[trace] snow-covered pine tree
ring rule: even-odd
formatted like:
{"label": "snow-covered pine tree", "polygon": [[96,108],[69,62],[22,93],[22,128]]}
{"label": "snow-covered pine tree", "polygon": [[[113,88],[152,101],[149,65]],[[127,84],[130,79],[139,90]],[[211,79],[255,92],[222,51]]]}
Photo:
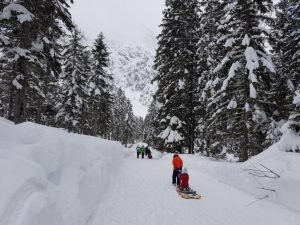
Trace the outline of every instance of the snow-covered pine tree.
{"label": "snow-covered pine tree", "polygon": [[161,25],[162,31],[158,38],[158,46],[155,62],[155,67],[158,72],[154,79],[158,84],[158,89],[155,95],[155,99],[160,106],[156,117],[161,139],[165,140],[165,146],[172,150],[182,151],[184,147],[189,149],[189,153],[193,153],[194,149],[195,135],[197,124],[197,114],[198,101],[197,90],[198,74],[197,65],[198,61],[197,50],[199,19],[199,9],[197,0],[192,0],[188,1],[182,0],[166,0],[166,8],[164,11],[163,21]]}
{"label": "snow-covered pine tree", "polygon": [[126,98],[124,91],[120,89],[117,89],[116,92],[113,97],[114,101],[113,102],[113,111],[112,115],[113,115],[111,130],[111,139],[114,140],[119,141],[123,144],[125,145],[129,143],[133,143],[134,141],[134,132],[135,126],[134,128],[135,122],[132,107],[130,100]]}
{"label": "snow-covered pine tree", "polygon": [[61,102],[57,105],[58,111],[57,117],[59,121],[61,121],[65,128],[70,132],[75,132],[82,133],[85,127],[87,107],[88,93],[88,82],[89,76],[91,72],[87,70],[86,59],[87,55],[86,50],[86,46],[83,45],[83,36],[78,28],[74,28],[68,41],[67,45],[65,47],[65,51],[63,54],[63,71],[61,75],[62,91]]}
{"label": "snow-covered pine tree", "polygon": [[211,96],[213,96],[220,85],[221,81],[218,73],[214,73],[213,71],[220,57],[220,51],[224,48],[217,43],[218,26],[220,23],[220,19],[223,15],[222,2],[218,0],[201,0],[200,5],[202,10],[201,15],[199,34],[200,38],[198,44],[198,52],[199,58],[198,67],[200,75],[198,84],[199,92],[199,97],[201,105],[197,131],[198,131],[197,142],[197,151],[205,152],[207,156],[214,152],[210,144],[213,143],[217,135],[215,126],[209,126],[209,123],[212,113],[208,110],[212,108],[207,106]]}
{"label": "snow-covered pine tree", "polygon": [[9,90],[8,113],[7,117],[18,123],[30,118],[26,110],[34,105],[40,107],[38,103],[29,99],[29,95],[35,99],[45,98],[41,85],[44,78],[49,75],[49,71],[54,74],[57,70],[57,60],[55,59],[56,53],[53,47],[57,43],[57,39],[63,34],[63,26],[71,27],[72,25],[68,10],[69,6],[67,0],[51,0],[42,2],[35,0],[22,0],[18,1],[2,1],[0,7],[0,21],[1,25],[0,32],[0,47],[3,54],[1,58],[6,76],[4,75],[5,83],[10,86],[6,88]]}
{"label": "snow-covered pine tree", "polygon": [[155,101],[152,101],[150,106],[149,107],[147,114],[145,118],[145,127],[144,138],[146,143],[158,150],[163,150],[164,145],[164,141],[158,137],[160,133],[161,132],[157,129],[158,125],[157,123],[160,122],[155,118],[158,114],[158,109],[157,105]]}
{"label": "snow-covered pine tree", "polygon": [[143,117],[135,116],[134,119],[135,120],[134,127],[134,138],[133,138],[135,142],[140,142],[144,141],[144,139],[145,125]]}
{"label": "snow-covered pine tree", "polygon": [[104,42],[104,37],[101,32],[98,37],[95,41],[92,51],[93,62],[92,63],[92,75],[90,79],[90,94],[89,103],[90,111],[89,122],[92,129],[92,134],[104,136],[108,135],[111,124],[112,108],[112,93],[111,95],[112,87],[112,81],[113,79],[111,75],[108,71],[109,61],[109,55],[106,44]]}
{"label": "snow-covered pine tree", "polygon": [[82,54],[82,65],[81,70],[82,68],[82,73],[87,80],[83,81],[86,83],[82,86],[84,87],[85,85],[86,94],[85,96],[86,98],[84,102],[82,114],[80,121],[78,125],[80,129],[78,132],[88,135],[91,135],[91,128],[90,119],[92,115],[91,105],[89,101],[90,100],[90,96],[91,94],[89,88],[89,80],[92,76],[92,55],[91,51],[87,49],[87,45],[83,47],[86,47]]}
{"label": "snow-covered pine tree", "polygon": [[271,93],[267,91],[272,87],[272,75],[276,72],[271,57],[266,48],[271,32],[267,25],[267,21],[271,20],[270,16],[272,11],[273,4],[271,0],[250,1],[246,0],[228,0],[224,5],[223,9],[225,13],[218,28],[219,34],[218,42],[224,44],[225,49],[222,60],[213,72],[218,73],[225,73],[226,77],[222,78],[222,86],[212,98],[210,105],[214,105],[215,111],[211,117],[212,125],[217,127],[219,136],[219,142],[224,143],[219,147],[221,151],[231,150],[239,155],[241,161],[246,161],[249,156],[257,154],[263,150],[263,143],[265,140],[270,120],[271,112],[269,112],[270,106],[274,103],[269,101]]}
{"label": "snow-covered pine tree", "polygon": [[112,140],[119,141],[123,140],[122,139],[124,123],[125,113],[125,108],[124,106],[126,101],[126,97],[124,93],[121,89],[117,89],[115,93],[114,92],[113,111],[113,122],[111,128],[111,136]]}
{"label": "snow-covered pine tree", "polygon": [[277,27],[279,31],[278,51],[280,55],[282,66],[280,72],[283,77],[285,77],[286,84],[282,87],[287,87],[287,95],[285,99],[284,110],[290,114],[291,127],[294,131],[299,132],[300,130],[300,45],[299,47],[300,39],[300,2],[296,0],[287,0],[281,1],[278,5],[278,11],[277,15],[278,19]]}
{"label": "snow-covered pine tree", "polygon": [[133,113],[133,108],[131,103],[129,99],[126,99],[124,107],[125,107],[125,112],[126,112],[124,120],[124,130],[123,128],[124,133],[122,141],[122,145],[123,144],[127,147],[128,144],[132,144],[135,142],[134,137],[134,135],[136,127],[135,117]]}

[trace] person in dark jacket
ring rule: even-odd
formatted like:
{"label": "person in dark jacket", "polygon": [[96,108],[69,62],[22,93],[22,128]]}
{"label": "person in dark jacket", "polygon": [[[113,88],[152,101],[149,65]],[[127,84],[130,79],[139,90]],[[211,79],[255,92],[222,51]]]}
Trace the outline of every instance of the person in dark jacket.
{"label": "person in dark jacket", "polygon": [[147,146],[145,149],[145,155],[148,156],[149,159],[153,158],[152,157],[151,151],[149,147]]}
{"label": "person in dark jacket", "polygon": [[137,153],[137,157],[138,159],[141,152],[140,151],[140,147],[138,145],[136,149]]}

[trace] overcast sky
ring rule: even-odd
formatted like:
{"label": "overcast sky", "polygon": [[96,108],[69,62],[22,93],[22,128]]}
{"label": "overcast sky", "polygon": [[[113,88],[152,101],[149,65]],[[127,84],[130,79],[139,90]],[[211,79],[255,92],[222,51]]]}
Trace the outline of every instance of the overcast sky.
{"label": "overcast sky", "polygon": [[[86,36],[91,42],[102,30],[109,39],[115,39],[118,41],[123,39],[134,41],[132,42],[143,39],[146,33],[153,32],[156,37],[159,32],[158,26],[161,22],[163,9],[165,0],[75,0],[71,10],[73,16],[73,20],[78,24],[80,29],[84,32]],[[278,0],[273,0],[274,2],[278,2]]]}
{"label": "overcast sky", "polygon": [[79,27],[85,34],[88,39],[94,39],[101,30],[110,38],[120,39],[124,37],[128,39],[138,40],[143,35],[148,32],[153,32],[156,36],[159,32],[158,26],[161,22],[162,12],[165,0],[76,0],[71,9],[73,19],[79,26]]}

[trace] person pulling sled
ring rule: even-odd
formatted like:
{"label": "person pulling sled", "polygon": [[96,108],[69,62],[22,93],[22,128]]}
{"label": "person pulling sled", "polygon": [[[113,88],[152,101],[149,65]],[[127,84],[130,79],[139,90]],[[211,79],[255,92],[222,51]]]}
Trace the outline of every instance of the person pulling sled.
{"label": "person pulling sled", "polygon": [[179,157],[178,153],[175,153],[173,157],[172,163],[173,165],[173,171],[172,180],[172,184],[175,185],[179,186],[180,185],[180,181],[178,176],[181,172],[183,166],[183,162],[181,158]]}

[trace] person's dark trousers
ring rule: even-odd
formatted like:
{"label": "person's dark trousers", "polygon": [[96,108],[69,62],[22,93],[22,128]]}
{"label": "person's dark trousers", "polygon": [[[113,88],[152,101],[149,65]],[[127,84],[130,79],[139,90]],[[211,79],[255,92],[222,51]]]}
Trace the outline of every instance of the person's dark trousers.
{"label": "person's dark trousers", "polygon": [[139,158],[140,152],[137,152],[137,158]]}
{"label": "person's dark trousers", "polygon": [[144,153],[142,153],[142,158],[144,158]]}
{"label": "person's dark trousers", "polygon": [[174,169],[173,171],[172,180],[172,184],[175,184],[180,185],[180,179],[178,178],[179,170],[182,170],[180,169]]}

